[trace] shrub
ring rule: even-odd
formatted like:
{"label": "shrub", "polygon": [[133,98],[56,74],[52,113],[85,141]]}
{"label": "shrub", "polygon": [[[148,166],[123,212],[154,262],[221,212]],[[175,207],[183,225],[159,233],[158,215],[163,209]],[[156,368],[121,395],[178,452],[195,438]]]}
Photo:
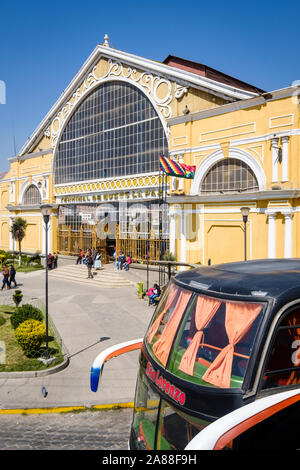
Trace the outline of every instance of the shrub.
{"label": "shrub", "polygon": [[41,256],[38,254],[36,254],[32,256],[31,255],[29,263],[32,263],[41,264]]}
{"label": "shrub", "polygon": [[41,321],[30,319],[23,322],[16,328],[15,333],[15,337],[17,342],[21,347],[26,355],[30,357],[37,354],[40,347],[42,343],[46,337],[46,327]]}
{"label": "shrub", "polygon": [[165,253],[163,256],[163,260],[166,261],[176,261],[176,256],[171,253]]}
{"label": "shrub", "polygon": [[21,258],[21,263],[26,266],[28,266],[29,262],[30,264],[31,257],[26,255],[22,255]]}
{"label": "shrub", "polygon": [[16,308],[18,307],[22,300],[23,296],[22,291],[20,290],[16,290],[13,296],[12,297],[13,300],[16,306]]}
{"label": "shrub", "polygon": [[26,304],[19,307],[17,308],[10,318],[12,326],[15,329],[23,322],[29,319],[33,319],[37,320],[41,322],[43,319],[43,315],[40,309],[39,309],[35,307],[30,304]]}
{"label": "shrub", "polygon": [[2,326],[6,321],[6,319],[4,317],[0,316],[0,326]]}

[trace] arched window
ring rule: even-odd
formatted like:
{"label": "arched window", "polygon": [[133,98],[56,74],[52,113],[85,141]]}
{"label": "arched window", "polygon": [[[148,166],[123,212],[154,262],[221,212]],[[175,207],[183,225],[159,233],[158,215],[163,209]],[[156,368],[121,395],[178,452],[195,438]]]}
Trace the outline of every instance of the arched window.
{"label": "arched window", "polygon": [[23,198],[23,204],[28,205],[34,205],[41,204],[41,197],[39,189],[34,185],[30,185],[26,191]]}
{"label": "arched window", "polygon": [[101,178],[111,178],[120,176],[147,173],[159,170],[159,157],[161,153],[168,154],[168,144],[162,123],[149,99],[138,88],[131,84],[118,81],[114,81],[104,84],[95,89],[81,104],[72,116],[65,129],[60,140],[56,157],[54,170],[55,184],[93,180]]}
{"label": "arched window", "polygon": [[228,158],[221,160],[212,166],[205,176],[202,182],[201,189],[201,193],[219,193],[234,192],[257,191],[259,188],[258,182],[251,168],[246,163],[241,160],[233,158]]}

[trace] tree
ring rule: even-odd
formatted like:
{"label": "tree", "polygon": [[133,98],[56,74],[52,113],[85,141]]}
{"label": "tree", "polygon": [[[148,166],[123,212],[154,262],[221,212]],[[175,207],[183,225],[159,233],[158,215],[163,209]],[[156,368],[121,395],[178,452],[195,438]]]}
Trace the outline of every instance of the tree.
{"label": "tree", "polygon": [[19,245],[19,265],[21,265],[21,243],[25,236],[27,225],[27,221],[21,217],[17,217],[13,219],[11,228],[10,230],[12,234],[13,239],[17,241]]}

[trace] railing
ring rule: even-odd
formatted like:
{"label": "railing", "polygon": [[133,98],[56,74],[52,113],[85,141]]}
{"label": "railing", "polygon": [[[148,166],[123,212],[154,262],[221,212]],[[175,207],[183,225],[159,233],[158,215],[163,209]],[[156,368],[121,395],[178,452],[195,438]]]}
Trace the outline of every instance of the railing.
{"label": "railing", "polygon": [[179,266],[186,267],[192,269],[200,266],[198,265],[174,261],[166,260],[147,260],[145,264],[146,264],[147,276],[147,290],[149,285],[149,272],[151,265],[158,266],[159,276],[159,285],[162,286],[166,284],[166,282],[170,280],[172,276],[176,275],[176,269],[173,269]]}

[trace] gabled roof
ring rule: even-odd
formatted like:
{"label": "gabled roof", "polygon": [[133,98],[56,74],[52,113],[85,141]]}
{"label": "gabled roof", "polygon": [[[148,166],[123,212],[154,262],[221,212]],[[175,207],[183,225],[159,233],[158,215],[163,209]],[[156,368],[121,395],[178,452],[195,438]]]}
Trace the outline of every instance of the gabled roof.
{"label": "gabled roof", "polygon": [[166,59],[163,62],[164,64],[189,72],[193,73],[197,75],[211,79],[218,82],[222,83],[245,90],[256,93],[265,93],[265,91],[257,87],[235,78],[217,70],[206,65],[172,55],[168,55]]}
{"label": "gabled roof", "polygon": [[247,90],[232,83],[230,84],[214,79],[195,73],[195,70],[191,71],[181,69],[167,64],[144,58],[106,46],[98,45],[96,47],[66,88],[29,139],[24,145],[18,154],[21,156],[32,151],[32,149],[55,115],[63,105],[70,98],[82,81],[101,57],[118,61],[133,67],[156,74],[169,79],[183,86],[200,89],[230,101],[252,98],[258,94],[255,88],[252,90]]}

